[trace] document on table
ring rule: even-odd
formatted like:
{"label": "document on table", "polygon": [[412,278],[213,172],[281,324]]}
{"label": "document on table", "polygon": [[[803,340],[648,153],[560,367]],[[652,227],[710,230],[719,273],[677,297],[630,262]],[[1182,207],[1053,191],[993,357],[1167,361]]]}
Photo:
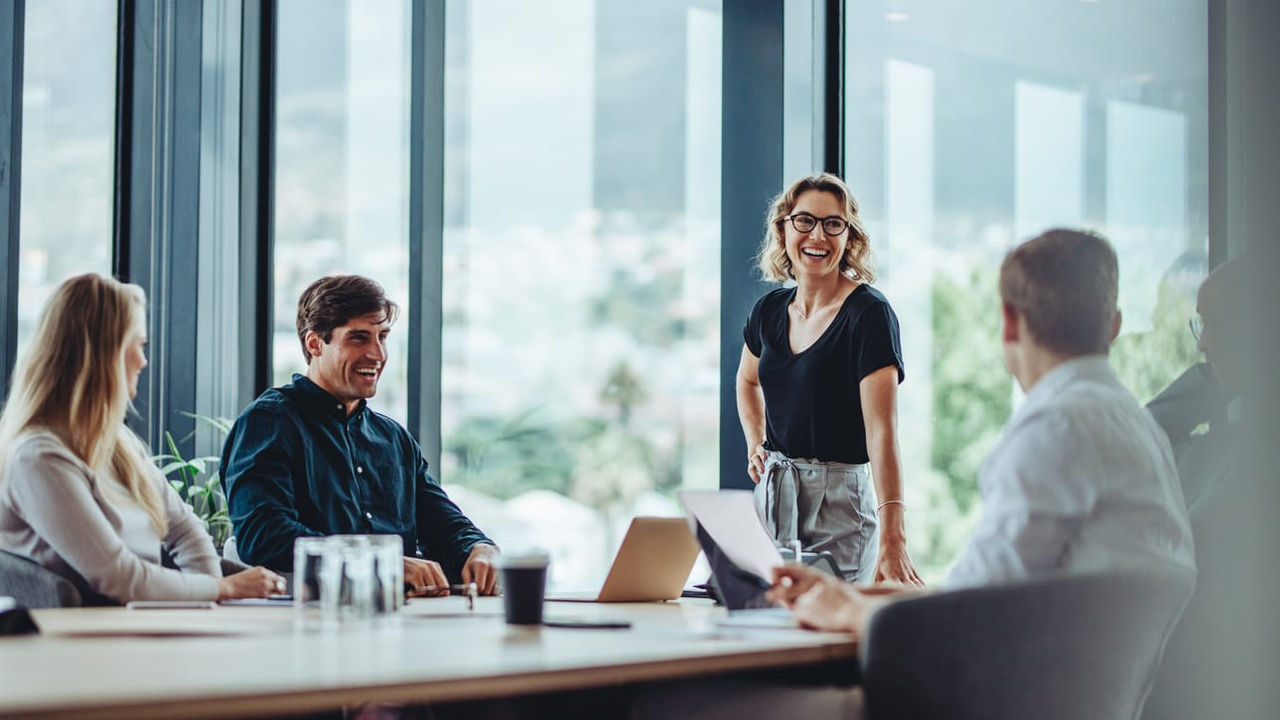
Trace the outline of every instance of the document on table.
{"label": "document on table", "polygon": [[678,494],[689,515],[701,525],[732,563],[741,569],[757,575],[767,583],[772,582],[772,568],[784,564],[781,555],[761,523],[755,509],[751,492],[744,490],[685,490]]}

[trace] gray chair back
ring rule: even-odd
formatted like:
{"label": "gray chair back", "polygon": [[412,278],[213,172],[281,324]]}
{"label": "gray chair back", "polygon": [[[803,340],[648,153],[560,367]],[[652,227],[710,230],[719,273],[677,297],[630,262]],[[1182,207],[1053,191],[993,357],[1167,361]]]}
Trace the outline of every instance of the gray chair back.
{"label": "gray chair back", "polygon": [[25,557],[0,550],[0,596],[11,596],[21,605],[31,609],[81,606],[83,602],[81,593],[72,582]]}
{"label": "gray chair back", "polygon": [[939,718],[996,720],[1034,718],[1137,718],[1150,690],[1163,648],[1194,587],[1194,574],[1133,572],[1067,576],[983,588],[959,590],[907,599],[885,606],[872,617],[861,649],[868,718]]}

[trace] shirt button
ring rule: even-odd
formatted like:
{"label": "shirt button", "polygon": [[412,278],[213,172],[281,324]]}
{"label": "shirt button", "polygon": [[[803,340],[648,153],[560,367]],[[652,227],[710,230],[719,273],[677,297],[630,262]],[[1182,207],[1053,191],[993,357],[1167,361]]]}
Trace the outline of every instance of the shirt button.
{"label": "shirt button", "polygon": [[372,520],[373,518],[372,514],[367,512],[366,514],[366,518],[369,520]]}
{"label": "shirt button", "polygon": [[343,408],[342,404],[338,404],[334,407],[339,410],[342,410]]}
{"label": "shirt button", "polygon": [[363,474],[363,470],[362,466],[357,466],[355,471],[359,474]]}

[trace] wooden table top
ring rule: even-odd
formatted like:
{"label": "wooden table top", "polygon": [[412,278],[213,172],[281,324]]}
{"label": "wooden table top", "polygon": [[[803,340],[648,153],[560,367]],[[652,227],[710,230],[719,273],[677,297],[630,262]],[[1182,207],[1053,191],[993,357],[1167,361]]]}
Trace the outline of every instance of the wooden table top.
{"label": "wooden table top", "polygon": [[791,629],[723,627],[724,610],[704,600],[627,604],[547,603],[546,615],[629,620],[632,628],[619,630],[508,626],[503,620],[501,598],[480,598],[473,613],[461,597],[412,600],[396,620],[379,625],[327,631],[295,631],[292,607],[221,606],[210,610],[129,610],[121,608],[87,608],[32,611],[42,635],[0,639],[0,716],[63,715],[148,717],[262,715],[316,711],[372,702],[445,702],[510,696],[855,658],[858,647],[851,636]]}

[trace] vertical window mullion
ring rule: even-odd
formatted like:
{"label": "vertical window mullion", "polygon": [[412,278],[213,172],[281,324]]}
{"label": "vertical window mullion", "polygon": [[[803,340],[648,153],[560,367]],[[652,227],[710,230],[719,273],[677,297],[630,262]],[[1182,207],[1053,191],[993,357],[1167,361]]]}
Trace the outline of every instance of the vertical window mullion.
{"label": "vertical window mullion", "polygon": [[5,259],[0,275],[0,388],[6,393],[15,360],[18,330],[17,319],[17,304],[19,281],[20,238],[19,229],[21,193],[22,96],[23,78],[25,0],[14,0],[0,5],[0,60],[9,71],[0,75],[0,251]]}
{"label": "vertical window mullion", "polygon": [[441,375],[443,224],[444,202],[444,143],[445,3],[414,0],[412,7],[412,64],[410,82],[410,201],[409,238],[410,257],[409,280],[409,429],[419,441],[431,466],[438,469],[441,455]]}

